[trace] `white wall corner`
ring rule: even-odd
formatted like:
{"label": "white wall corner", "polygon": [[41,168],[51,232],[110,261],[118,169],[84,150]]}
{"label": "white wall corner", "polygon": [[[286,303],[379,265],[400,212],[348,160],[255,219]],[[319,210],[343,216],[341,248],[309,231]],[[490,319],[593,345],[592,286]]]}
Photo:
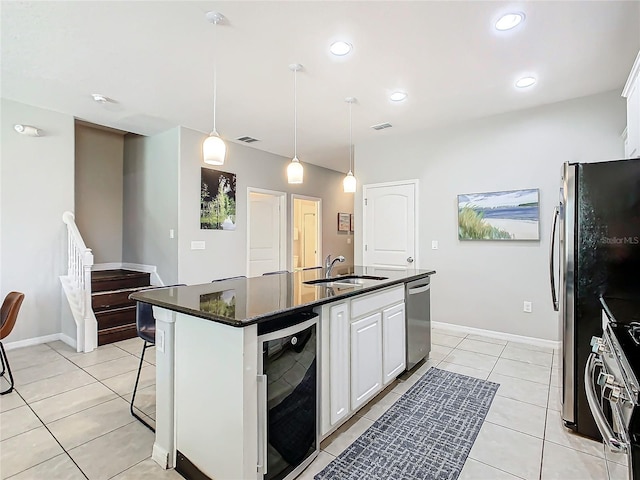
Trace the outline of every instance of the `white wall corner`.
{"label": "white wall corner", "polygon": [[59,340],[77,350],[77,344],[76,340],[69,336],[62,333],[61,332]]}

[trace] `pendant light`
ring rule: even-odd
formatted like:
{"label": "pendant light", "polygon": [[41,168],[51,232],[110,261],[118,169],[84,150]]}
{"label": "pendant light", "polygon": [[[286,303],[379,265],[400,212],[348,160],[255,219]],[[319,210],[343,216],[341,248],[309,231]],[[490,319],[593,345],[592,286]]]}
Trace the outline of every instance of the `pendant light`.
{"label": "pendant light", "polygon": [[303,184],[303,168],[297,157],[297,72],[302,69],[302,64],[291,64],[288,68],[294,72],[294,156],[287,168],[288,184]]}
{"label": "pendant light", "polygon": [[345,193],[355,193],[356,191],[357,182],[355,177],[352,172],[353,151],[352,130],[352,106],[357,100],[353,97],[348,97],[344,100],[349,104],[349,170],[343,181],[343,188]]}
{"label": "pendant light", "polygon": [[[216,65],[217,59],[214,51],[214,84],[213,119],[213,129],[209,136],[203,141],[203,158],[205,163],[212,165],[223,165],[226,154],[226,146],[216,130],[216,111],[217,89],[217,76]],[[217,12],[211,11],[206,14],[206,18],[217,28],[217,25],[223,21],[225,17]],[[214,37],[214,45],[215,43],[215,35]]]}

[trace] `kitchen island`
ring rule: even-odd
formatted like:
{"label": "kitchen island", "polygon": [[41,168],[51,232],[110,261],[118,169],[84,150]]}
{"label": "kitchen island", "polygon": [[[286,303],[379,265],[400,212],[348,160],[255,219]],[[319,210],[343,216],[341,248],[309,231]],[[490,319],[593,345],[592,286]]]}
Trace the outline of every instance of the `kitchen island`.
{"label": "kitchen island", "polygon": [[[130,298],[153,305],[156,324],[156,434],[152,457],[164,468],[176,467],[188,478],[259,479],[273,457],[272,446],[260,441],[274,426],[266,421],[261,405],[267,403],[266,352],[278,347],[278,332],[305,327],[305,332],[285,337],[292,352],[298,351],[302,362],[282,376],[299,392],[302,384],[319,383],[319,406],[312,405],[320,414],[316,439],[334,430],[394,378],[404,370],[405,335],[404,324],[404,284],[410,281],[425,279],[436,272],[429,270],[398,271],[370,267],[338,266],[328,280],[323,268],[267,276],[216,281],[209,284],[166,288],[135,293]],[[353,370],[336,379],[334,373],[350,369],[349,365],[364,365],[367,371]],[[292,457],[298,454],[285,446],[279,449]],[[341,326],[342,334],[335,328],[330,332],[329,324]],[[280,389],[269,378],[269,388]],[[318,347],[306,352],[307,347],[314,344]],[[303,340],[294,348],[298,336]]]}

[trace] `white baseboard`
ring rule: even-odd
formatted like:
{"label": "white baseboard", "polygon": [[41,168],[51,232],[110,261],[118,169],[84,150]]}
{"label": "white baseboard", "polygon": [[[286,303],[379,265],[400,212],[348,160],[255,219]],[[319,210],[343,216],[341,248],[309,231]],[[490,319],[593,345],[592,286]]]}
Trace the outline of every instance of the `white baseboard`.
{"label": "white baseboard", "polygon": [[153,444],[152,454],[151,458],[159,465],[164,469],[168,469],[175,468],[175,463],[174,465],[170,464],[170,456],[168,451],[161,447],[156,443]]}
{"label": "white baseboard", "polygon": [[[26,339],[7,343],[3,344],[6,350],[12,350],[18,348],[26,347],[55,341],[60,340],[76,348],[75,343],[71,338],[67,336],[60,333]],[[68,341],[62,338],[65,337]],[[69,341],[74,342],[69,344]]]}
{"label": "white baseboard", "polygon": [[60,340],[64,343],[77,350],[77,344],[76,340],[69,336],[62,333],[60,333]]}
{"label": "white baseboard", "polygon": [[445,330],[457,332],[463,332],[469,334],[475,334],[507,341],[527,344],[556,349],[561,348],[561,341],[556,341],[524,336],[489,330],[447,323],[432,321],[432,326]]}

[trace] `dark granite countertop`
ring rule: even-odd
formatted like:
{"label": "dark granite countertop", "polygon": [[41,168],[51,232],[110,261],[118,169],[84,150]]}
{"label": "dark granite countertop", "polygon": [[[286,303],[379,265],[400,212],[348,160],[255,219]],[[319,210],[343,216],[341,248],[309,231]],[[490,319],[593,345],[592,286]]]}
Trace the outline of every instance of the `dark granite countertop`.
{"label": "dark granite countertop", "polygon": [[414,270],[400,271],[369,267],[335,265],[331,276],[366,275],[388,277],[384,280],[364,280],[362,285],[349,285],[337,282],[330,286],[322,284],[311,285],[303,283],[325,277],[326,270],[322,268],[298,271],[290,273],[218,281],[205,284],[154,289],[132,293],[129,298],[171,310],[237,327],[241,327],[299,312],[309,312],[316,306],[429,276],[436,273],[434,270]]}

